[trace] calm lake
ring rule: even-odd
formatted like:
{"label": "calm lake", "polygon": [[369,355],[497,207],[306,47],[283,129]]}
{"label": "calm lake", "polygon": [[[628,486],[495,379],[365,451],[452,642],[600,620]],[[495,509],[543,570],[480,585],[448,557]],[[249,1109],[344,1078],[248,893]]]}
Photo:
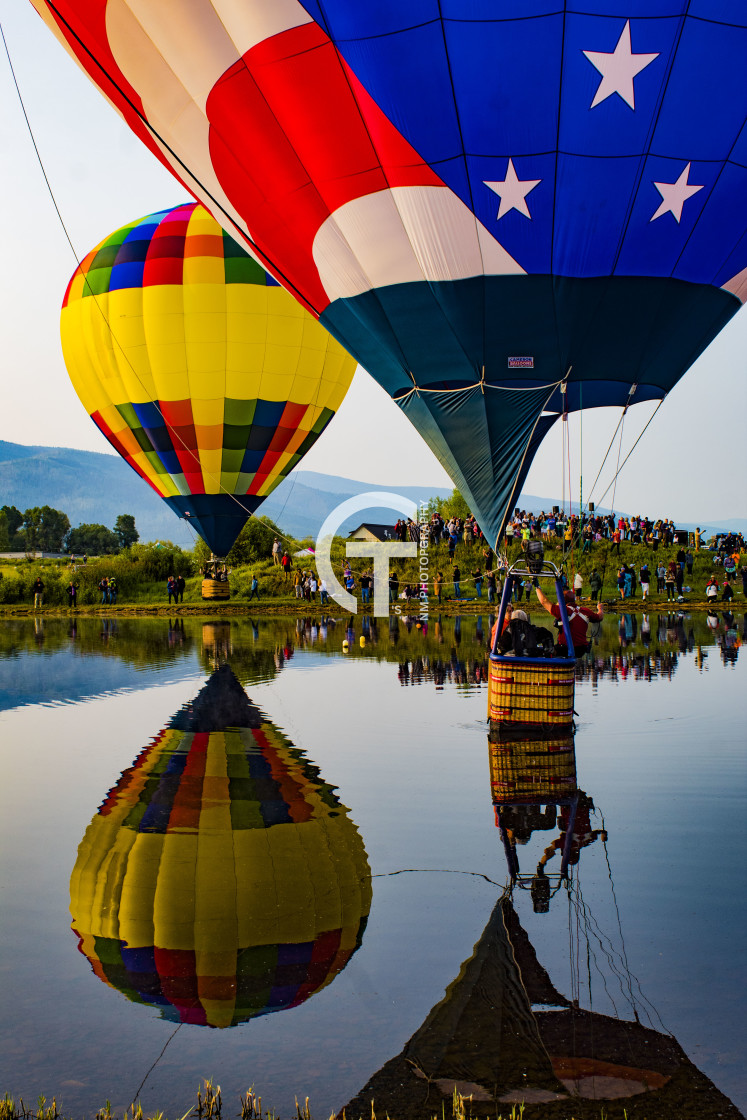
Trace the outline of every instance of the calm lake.
{"label": "calm lake", "polygon": [[[395,1117],[388,1093],[400,1074],[425,1092],[439,1116],[456,1080],[479,1100],[547,1101],[565,1109],[569,1093],[626,1106],[629,1115],[685,1115],[710,1082],[744,1112],[747,1107],[745,1044],[747,781],[745,617],[720,615],[609,615],[577,672],[575,741],[507,749],[488,743],[486,661],[491,617],[431,618],[426,631],[404,620],[150,619],[6,620],[0,631],[0,985],[0,1090],[26,1099],[55,1095],[67,1115],[92,1115],[108,1099],[119,1116],[139,1093],[144,1109],[183,1117],[205,1077],[221,1085],[226,1117],[238,1114],[238,1096],[252,1086],[284,1118],[307,1096],[317,1119],[345,1106],[365,1090]],[[739,1115],[725,1104],[709,1115]]]}

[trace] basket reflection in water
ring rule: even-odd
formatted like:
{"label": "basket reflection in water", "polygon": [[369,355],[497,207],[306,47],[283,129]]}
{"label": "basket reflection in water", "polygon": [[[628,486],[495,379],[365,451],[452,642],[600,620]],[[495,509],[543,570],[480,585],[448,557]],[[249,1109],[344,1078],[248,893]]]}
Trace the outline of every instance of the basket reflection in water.
{"label": "basket reflection in water", "polygon": [[494,803],[515,797],[526,798],[533,802],[538,800],[553,799],[557,792],[574,792],[576,787],[576,767],[573,735],[565,735],[554,739],[533,740],[529,738],[506,741],[489,740],[491,785]]}
{"label": "basket reflection in water", "polygon": [[[569,864],[577,863],[581,848],[588,842],[584,830],[589,828],[589,807],[594,803],[578,788],[573,734],[553,739],[519,739],[506,742],[489,736],[491,792],[495,811],[495,822],[500,831],[512,884],[531,891],[535,912],[547,912],[552,897],[567,879]],[[521,873],[517,845],[526,844],[535,831],[552,831],[558,827],[558,837],[548,846],[534,873],[530,875]],[[545,866],[557,851],[561,854],[559,870],[548,875]]]}
{"label": "basket reflection in water", "polygon": [[334,979],[359,946],[372,900],[370,870],[359,831],[319,771],[252,704],[226,664],[214,673],[194,701],[177,714],[111,790],[82,839],[71,879],[71,912],[80,947],[98,977],[133,1000],[160,1007],[164,1019],[225,1028],[264,1014],[297,1006]]}

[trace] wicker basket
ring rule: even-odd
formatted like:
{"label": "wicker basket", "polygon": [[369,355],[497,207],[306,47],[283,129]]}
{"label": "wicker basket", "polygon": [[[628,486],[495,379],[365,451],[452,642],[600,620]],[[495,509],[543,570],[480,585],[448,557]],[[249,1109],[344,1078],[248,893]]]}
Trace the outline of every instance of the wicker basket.
{"label": "wicker basket", "polygon": [[573,735],[549,739],[527,739],[510,742],[498,742],[491,740],[489,744],[491,792],[494,804],[508,803],[526,800],[543,802],[566,796],[576,789],[576,770]]}
{"label": "wicker basket", "polygon": [[217,580],[209,578],[202,579],[202,587],[201,592],[203,600],[224,601],[230,599],[230,588],[227,580]]}
{"label": "wicker basket", "polygon": [[489,664],[489,691],[488,712],[492,727],[498,725],[509,728],[538,730],[542,726],[551,728],[553,733],[559,729],[572,727],[574,708],[575,685],[574,662],[569,659],[536,660],[512,657],[491,656]]}

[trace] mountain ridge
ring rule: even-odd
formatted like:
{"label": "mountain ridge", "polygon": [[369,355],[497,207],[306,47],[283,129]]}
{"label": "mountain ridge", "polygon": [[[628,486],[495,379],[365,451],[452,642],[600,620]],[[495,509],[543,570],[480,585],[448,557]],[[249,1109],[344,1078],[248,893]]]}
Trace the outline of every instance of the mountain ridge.
{"label": "mountain ridge", "polygon": [[[142,540],[168,539],[185,547],[191,547],[195,539],[186,522],[177,518],[160,499],[119,456],[71,448],[16,444],[0,439],[0,505],[13,505],[22,511],[33,506],[48,505],[67,513],[73,527],[81,523],[100,523],[112,527],[120,513],[133,513]],[[300,469],[287,476],[259,509],[293,537],[315,537],[327,515],[343,500],[371,491],[393,492],[418,502],[451,493],[441,486],[385,485]],[[678,527],[747,532],[747,518],[727,518],[679,523]],[[396,518],[391,508],[373,507],[346,519],[340,528],[349,532],[363,521],[388,523]],[[522,494],[518,506],[537,511],[561,504],[558,499]]]}

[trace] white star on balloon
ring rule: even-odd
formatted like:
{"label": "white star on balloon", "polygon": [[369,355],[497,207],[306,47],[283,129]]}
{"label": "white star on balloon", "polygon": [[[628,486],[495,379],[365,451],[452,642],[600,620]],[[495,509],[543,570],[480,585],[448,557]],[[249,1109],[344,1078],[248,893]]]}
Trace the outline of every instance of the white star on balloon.
{"label": "white star on balloon", "polygon": [[614,51],[610,53],[589,51],[582,52],[597,70],[602,74],[602,78],[590,107],[594,107],[616,93],[633,109],[635,109],[633,80],[640,72],[658,57],[660,53],[644,54],[632,54],[630,24],[628,20],[621,34]]}
{"label": "white star on balloon", "polygon": [[484,181],[486,186],[499,195],[501,200],[497,218],[499,220],[512,210],[516,210],[531,220],[531,215],[525,198],[542,180],[530,180],[522,181],[518,179],[511,159],[509,158],[506,177],[503,181]]}
{"label": "white star on balloon", "polygon": [[654,182],[654,185],[662,197],[662,202],[649,221],[653,221],[667,213],[671,212],[677,222],[680,223],[684,202],[703,188],[703,185],[688,185],[688,179],[691,165],[689,162],[676,182],[671,184]]}

